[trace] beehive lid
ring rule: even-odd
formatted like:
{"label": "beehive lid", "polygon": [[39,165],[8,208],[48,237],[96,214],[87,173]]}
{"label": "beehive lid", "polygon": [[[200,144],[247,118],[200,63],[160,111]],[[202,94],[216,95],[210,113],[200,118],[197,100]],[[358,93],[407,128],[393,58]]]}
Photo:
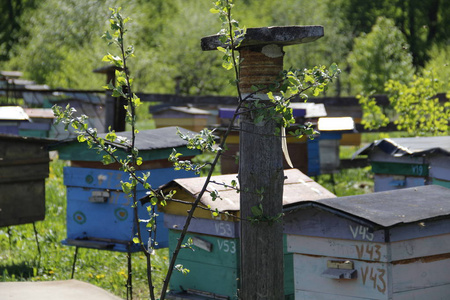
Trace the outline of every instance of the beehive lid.
{"label": "beehive lid", "polygon": [[305,114],[304,117],[307,118],[316,118],[323,117],[327,116],[327,114],[324,104],[318,103],[304,102],[306,103],[291,103],[290,107],[292,108],[294,112],[294,117],[295,115],[295,111],[298,110],[305,110]]}
{"label": "beehive lid", "polygon": [[[186,147],[187,142],[180,137],[177,133],[177,127],[166,127],[162,128],[140,131],[136,136],[135,146],[140,152],[144,160],[153,159],[167,159],[168,155],[167,151],[172,152],[172,149],[182,147]],[[74,138],[62,142],[54,146],[55,149],[59,151],[60,158],[68,160],[93,161],[101,161],[103,154],[97,154],[97,152],[91,149],[88,149],[84,143],[80,143]],[[122,144],[118,142],[109,143],[123,152],[126,152],[129,147],[127,144]],[[116,132],[117,137],[126,138],[129,142],[132,134],[130,130],[125,132]],[[185,155],[195,155],[200,154],[198,150],[185,149],[183,153]],[[191,136],[195,135],[196,133],[183,128],[178,128],[182,133]],[[105,138],[106,133],[101,133],[99,137]],[[159,154],[158,150],[168,150],[160,153]]]}
{"label": "beehive lid", "polygon": [[197,108],[190,106],[168,106],[170,107],[165,107],[157,109],[151,113],[156,114],[170,110],[183,113],[190,115],[211,115],[211,112],[208,111],[203,109]]}
{"label": "beehive lid", "polygon": [[353,118],[349,117],[323,117],[318,119],[318,129],[320,132],[323,131],[348,131],[352,132],[355,128],[354,126],[354,122]]}
{"label": "beehive lid", "polygon": [[[319,199],[336,197],[335,195],[317,183],[297,169],[284,170],[286,178],[284,183],[283,198],[283,205],[286,205],[303,201],[314,201]],[[220,212],[234,212],[240,210],[240,195],[231,187],[233,179],[238,184],[237,174],[231,174],[227,175],[213,176],[211,182],[208,186],[207,191],[217,191],[221,198],[213,201],[208,192],[203,195],[201,199],[202,206],[206,207],[210,206],[212,210],[217,210]],[[187,192],[192,198],[187,200],[193,202],[201,190],[205,181],[205,177],[189,178],[176,179],[159,188],[166,191],[177,188]],[[163,210],[171,214],[170,208]]]}
{"label": "beehive lid", "polygon": [[0,108],[0,121],[29,121],[29,118],[22,107],[18,106],[3,106],[1,107]]}
{"label": "beehive lid", "polygon": [[450,218],[450,189],[435,185],[425,186],[360,195],[318,200],[314,202],[306,202],[288,207],[287,210],[304,209],[313,207],[331,212],[333,214],[339,215],[349,219],[357,219],[385,228],[392,227],[398,225],[419,222],[427,220],[444,219]]}
{"label": "beehive lid", "polygon": [[450,136],[440,136],[436,137],[423,137],[401,138],[388,138],[376,141],[362,148],[355,153],[353,157],[360,155],[368,155],[376,148],[378,148],[387,154],[398,157],[405,156],[421,156],[436,153],[441,153],[450,156]]}

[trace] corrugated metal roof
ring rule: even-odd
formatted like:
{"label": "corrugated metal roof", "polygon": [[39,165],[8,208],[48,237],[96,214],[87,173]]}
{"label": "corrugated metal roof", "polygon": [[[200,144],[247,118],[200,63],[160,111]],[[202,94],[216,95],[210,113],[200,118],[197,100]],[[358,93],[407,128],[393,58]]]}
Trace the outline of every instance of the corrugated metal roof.
{"label": "corrugated metal roof", "polygon": [[[314,201],[319,199],[335,197],[335,195],[317,183],[297,169],[284,170],[286,178],[284,183],[283,198],[283,205],[291,204],[309,200]],[[230,187],[232,180],[238,181],[237,174],[213,176],[211,182],[208,186],[207,191],[212,191],[216,190],[219,194],[221,198],[213,201],[209,193],[205,193],[200,202],[205,206],[209,205],[214,210],[216,209],[221,212],[228,211],[238,211],[240,208],[240,197],[236,190]],[[199,177],[195,178],[188,178],[176,179],[161,187],[160,189],[171,189],[177,186],[191,194],[195,198],[200,192],[205,181],[205,177]]]}
{"label": "corrugated metal roof", "polygon": [[353,156],[353,158],[359,155],[368,155],[374,148],[378,148],[388,154],[395,156],[405,156],[409,155],[414,156],[420,156],[433,153],[441,153],[450,156],[450,136],[439,136],[435,137],[423,137],[401,138],[388,138],[375,141],[357,151]]}
{"label": "corrugated metal roof", "polygon": [[313,207],[326,210],[336,214],[346,215],[350,218],[355,217],[363,220],[368,221],[385,228],[397,225],[418,222],[426,220],[441,218],[450,218],[450,189],[435,185],[424,186],[404,189],[352,196],[342,197],[330,199],[321,199],[314,202],[306,202],[291,206],[288,210],[292,210]]}

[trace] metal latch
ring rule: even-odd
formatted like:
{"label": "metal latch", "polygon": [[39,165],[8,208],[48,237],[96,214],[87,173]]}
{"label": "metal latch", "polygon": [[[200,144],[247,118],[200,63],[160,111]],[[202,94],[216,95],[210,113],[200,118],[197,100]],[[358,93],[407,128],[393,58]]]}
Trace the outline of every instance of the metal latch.
{"label": "metal latch", "polygon": [[331,260],[327,261],[327,270],[324,271],[320,276],[335,279],[352,279],[357,277],[357,272],[354,268],[354,263],[351,261],[345,260],[347,261],[337,260]]}
{"label": "metal latch", "polygon": [[204,251],[211,252],[212,250],[212,243],[209,242],[200,238],[196,237],[192,237],[192,244],[196,246],[201,249],[206,250]]}
{"label": "metal latch", "polygon": [[107,191],[92,191],[90,198],[89,196],[89,201],[95,203],[106,203],[108,200],[110,196],[110,193]]}

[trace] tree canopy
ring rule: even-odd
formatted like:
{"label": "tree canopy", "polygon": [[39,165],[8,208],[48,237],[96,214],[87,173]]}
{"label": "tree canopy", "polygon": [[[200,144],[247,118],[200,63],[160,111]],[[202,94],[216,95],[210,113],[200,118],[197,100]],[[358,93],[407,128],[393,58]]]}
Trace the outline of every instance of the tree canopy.
{"label": "tree canopy", "polygon": [[[232,93],[232,87],[228,86],[229,75],[221,71],[217,51],[202,52],[199,45],[201,37],[217,33],[220,29],[209,12],[212,4],[208,1],[178,0],[130,0],[122,4],[115,0],[94,1],[60,0],[7,0],[1,2],[0,7],[4,12],[0,17],[0,70],[23,70],[26,77],[37,82],[55,87],[95,89],[102,85],[105,79],[91,71],[102,66],[99,62],[105,53],[105,42],[99,38],[106,29],[108,8],[122,5],[125,12],[132,17],[130,32],[130,43],[135,44],[138,60],[129,67],[136,79],[136,89],[143,92],[174,93],[177,85],[180,93],[193,95],[220,94],[224,95]],[[289,49],[285,58],[285,67],[295,66],[308,68],[317,65],[329,65],[335,61],[343,71],[337,83],[326,93],[344,95],[353,94],[360,90],[360,77],[356,76],[355,56],[357,52],[380,51],[374,48],[370,51],[363,42],[375,34],[373,29],[382,26],[376,22],[381,17],[392,22],[391,26],[399,39],[390,47],[400,52],[389,54],[405,62],[397,67],[385,68],[386,78],[411,74],[409,56],[416,72],[432,64],[436,74],[445,73],[435,69],[446,68],[440,62],[444,53],[448,53],[450,39],[448,35],[450,0],[392,0],[368,1],[346,0],[301,1],[288,0],[241,1],[235,12],[235,17],[248,27],[291,25],[324,25],[326,35],[318,41]],[[376,71],[376,60],[371,59],[369,68]],[[399,51],[400,40],[404,41]]]}

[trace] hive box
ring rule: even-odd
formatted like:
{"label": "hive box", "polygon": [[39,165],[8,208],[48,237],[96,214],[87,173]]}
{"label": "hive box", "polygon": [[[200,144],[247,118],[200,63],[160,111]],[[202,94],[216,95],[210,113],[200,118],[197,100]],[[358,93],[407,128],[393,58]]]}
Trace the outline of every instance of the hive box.
{"label": "hive box", "polygon": [[[237,291],[239,287],[240,262],[239,249],[240,245],[239,222],[236,217],[240,216],[239,194],[231,186],[233,180],[237,181],[237,174],[213,176],[212,181],[208,186],[208,191],[216,190],[221,197],[213,201],[208,192],[201,199],[201,204],[194,214],[195,218],[191,220],[188,234],[184,241],[193,240],[192,249],[181,249],[176,262],[191,271],[186,275],[176,271],[173,275],[170,282],[171,295],[169,299],[185,299],[182,297],[194,297],[188,299],[205,299],[198,297],[203,296],[207,299],[237,299]],[[296,203],[300,201],[334,197],[333,194],[296,169],[285,170],[286,179],[284,185],[283,200],[284,204]],[[169,229],[169,252],[172,253],[175,248],[186,219],[186,212],[191,205],[178,202],[170,202],[165,206],[159,208],[164,214],[164,223]],[[185,179],[177,179],[161,187],[164,192],[175,190],[177,199],[192,203],[202,188],[205,178],[187,178]],[[287,252],[285,243],[284,248],[285,279],[285,299],[293,299],[294,295],[292,254]],[[223,213],[216,217],[213,216],[208,207]]]}
{"label": "hive box", "polygon": [[0,227],[31,223],[37,221],[44,220],[45,216],[45,179],[49,173],[49,154],[46,146],[50,143],[55,141],[41,139],[16,136],[0,135]]}
{"label": "hive box", "polygon": [[[295,128],[286,130],[287,134],[286,139],[289,154],[293,167],[298,169],[310,176],[332,173],[338,170],[340,165],[339,148],[343,134],[354,131],[354,123],[352,117],[342,117],[328,118],[323,104],[307,103],[292,103],[293,115],[297,124],[304,124],[308,122],[313,124],[313,128],[318,130],[320,134],[311,139],[306,136],[298,138],[288,133]],[[226,140],[227,149],[225,153],[221,158],[221,170],[222,174],[236,173],[238,169],[239,145],[239,131],[232,131]],[[221,120],[222,126],[227,126],[235,111],[235,108],[219,108],[219,116]],[[288,164],[284,160],[284,167],[289,168]]]}
{"label": "hive box", "polygon": [[374,179],[376,192],[390,190],[433,184],[450,187],[450,136],[442,136],[438,137],[422,137],[406,138],[384,139],[376,141],[364,147],[354,154],[354,158],[358,155],[368,155],[372,169],[375,174]]}
{"label": "hive box", "polygon": [[352,299],[402,299],[447,299],[450,294],[450,277],[448,273],[450,266],[450,190],[440,186],[432,185],[363,195],[320,200],[295,204],[286,209],[285,225],[288,251],[294,253],[295,299]]}
{"label": "hive box", "polygon": [[[71,167],[64,168],[64,181],[67,188],[67,238],[63,243],[76,246],[126,252],[139,251],[140,247],[132,241],[137,233],[137,224],[132,201],[121,189],[121,181],[129,182],[129,174],[118,170],[120,165],[114,164],[104,166],[101,162],[102,155],[75,140],[58,145],[60,158],[71,160]],[[178,171],[174,170],[167,158],[174,148],[183,154],[182,159],[188,159],[200,152],[196,150],[187,149],[185,141],[180,138],[175,127],[168,127],[159,129],[142,131],[137,135],[136,146],[139,150],[139,154],[144,160],[137,173],[139,175],[150,172],[148,182],[154,188],[180,177],[191,177],[196,176],[194,172]],[[168,231],[163,225],[162,213],[156,219],[157,223],[156,248],[168,247]],[[139,220],[149,220],[149,215],[147,209],[148,205],[137,203]],[[144,245],[149,241],[149,234],[144,221],[139,223]],[[116,153],[121,159],[127,156],[127,147],[121,144],[113,144],[118,149]],[[137,185],[137,199],[145,196],[147,191],[142,185]],[[118,132],[118,136],[130,138],[131,132]],[[181,129],[186,135],[195,133]]]}

